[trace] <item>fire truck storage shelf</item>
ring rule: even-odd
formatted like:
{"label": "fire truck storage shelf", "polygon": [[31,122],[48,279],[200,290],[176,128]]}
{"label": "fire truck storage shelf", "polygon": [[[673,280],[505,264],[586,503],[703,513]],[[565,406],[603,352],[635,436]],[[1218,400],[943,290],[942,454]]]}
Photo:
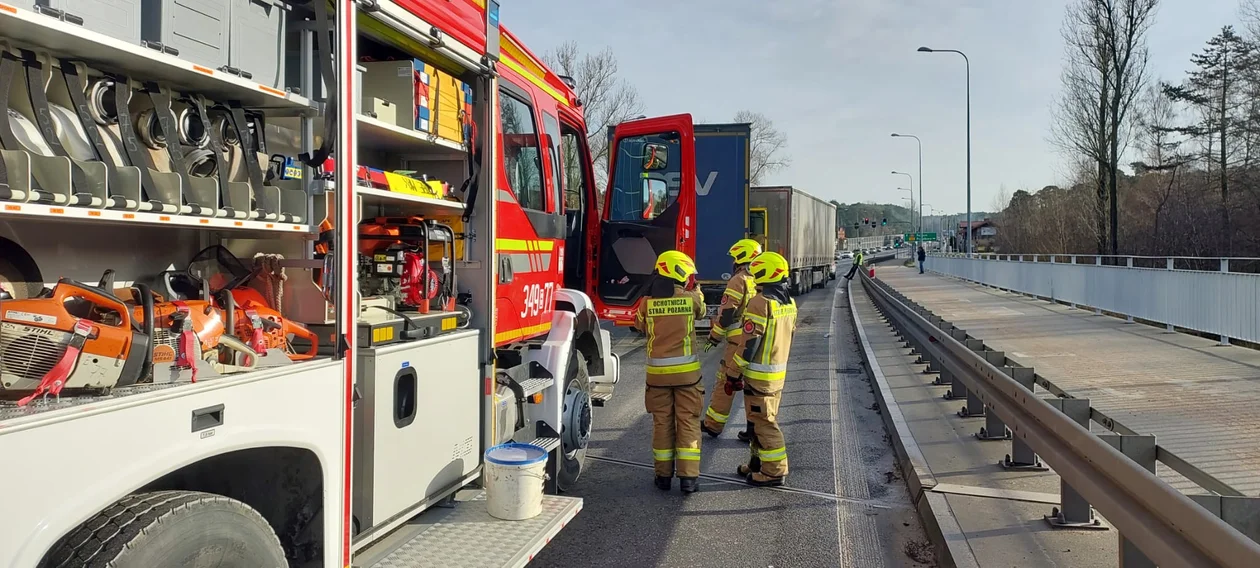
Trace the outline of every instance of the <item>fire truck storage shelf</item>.
{"label": "fire truck storage shelf", "polygon": [[411,568],[470,568],[493,567],[518,568],[527,564],[582,509],[581,498],[547,495],[543,496],[542,513],[534,518],[522,521],[502,521],[488,515],[484,491],[468,489],[457,493],[452,508],[435,508],[408,523],[392,534],[355,555],[353,568],[386,568],[404,566]]}
{"label": "fire truck storage shelf", "polygon": [[374,205],[401,202],[413,203],[421,206],[417,212],[425,212],[432,207],[436,209],[435,213],[448,214],[463,212],[464,204],[459,202],[379,189],[357,187],[356,192],[360,197],[365,205]]}
{"label": "fire truck storage shelf", "polygon": [[297,233],[308,234],[312,231],[310,225],[269,221],[241,220],[226,218],[213,218],[188,215],[130,211],[32,203],[22,203],[0,200],[0,219],[15,217],[26,217],[56,221],[73,221],[127,225],[145,225],[272,233]]}
{"label": "fire truck storage shelf", "polygon": [[386,123],[380,120],[364,115],[356,115],[359,127],[359,141],[362,148],[388,151],[392,153],[403,153],[400,149],[401,145],[422,144],[424,150],[436,150],[453,154],[454,157],[462,157],[465,151],[463,146],[457,142],[426,133]]}
{"label": "fire truck storage shelf", "polygon": [[81,59],[90,66],[98,64],[116,71],[133,72],[143,71],[142,79],[170,83],[173,88],[201,93],[214,100],[236,100],[249,107],[301,109],[311,107],[311,102],[305,97],[206,67],[136,44],[130,44],[55,18],[0,3],[0,37],[20,47],[36,47],[54,52],[57,56]]}

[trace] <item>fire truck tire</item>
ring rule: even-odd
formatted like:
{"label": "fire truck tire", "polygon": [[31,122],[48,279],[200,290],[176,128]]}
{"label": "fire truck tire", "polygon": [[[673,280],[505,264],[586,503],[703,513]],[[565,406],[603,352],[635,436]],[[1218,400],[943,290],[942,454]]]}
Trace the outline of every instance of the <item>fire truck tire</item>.
{"label": "fire truck tire", "polygon": [[565,394],[561,420],[563,427],[561,434],[561,445],[556,456],[558,461],[556,484],[556,489],[561,492],[569,491],[575,484],[583,469],[589,440],[593,425],[593,407],[590,397],[588,366],[583,356],[575,348],[571,355],[565,379]]}
{"label": "fire truck tire", "polygon": [[200,566],[206,561],[223,568],[270,568],[288,565],[283,549],[273,529],[257,511],[242,502],[219,495],[192,491],[156,491],[129,495],[92,517],[63,538],[41,564],[41,568],[148,568],[163,567],[178,568]]}

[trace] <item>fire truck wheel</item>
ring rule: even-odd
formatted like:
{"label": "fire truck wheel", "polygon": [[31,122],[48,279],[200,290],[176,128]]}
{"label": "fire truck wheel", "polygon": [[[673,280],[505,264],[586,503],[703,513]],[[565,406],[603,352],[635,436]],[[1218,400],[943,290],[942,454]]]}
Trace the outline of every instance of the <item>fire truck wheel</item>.
{"label": "fire truck wheel", "polygon": [[239,501],[215,494],[190,491],[157,491],[129,495],[83,523],[60,541],[41,564],[41,568],[139,568],[200,566],[204,561],[223,568],[268,568],[288,565],[282,548],[273,529],[256,510]]}
{"label": "fire truck wheel", "polygon": [[582,471],[593,423],[587,362],[575,348],[571,355],[566,376],[564,403],[562,414],[561,448],[557,457],[559,462],[557,470],[556,487],[560,492],[567,491],[573,487]]}

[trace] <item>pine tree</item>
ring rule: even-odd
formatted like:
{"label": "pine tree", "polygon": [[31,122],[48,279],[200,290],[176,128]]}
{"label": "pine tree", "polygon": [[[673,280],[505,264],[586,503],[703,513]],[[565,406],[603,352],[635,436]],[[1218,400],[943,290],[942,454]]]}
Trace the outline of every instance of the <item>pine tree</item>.
{"label": "pine tree", "polygon": [[1225,26],[1220,33],[1210,39],[1202,52],[1190,58],[1196,69],[1189,71],[1189,77],[1183,85],[1165,85],[1164,92],[1170,99],[1183,103],[1195,111],[1200,118],[1197,123],[1171,129],[1201,141],[1205,148],[1204,155],[1209,171],[1215,166],[1219,180],[1220,208],[1223,236],[1223,255],[1232,256],[1233,232],[1230,217],[1230,176],[1240,154],[1235,147],[1235,139],[1242,136],[1247,123],[1243,111],[1247,86],[1246,73],[1256,62],[1256,46],[1234,32],[1232,26]]}

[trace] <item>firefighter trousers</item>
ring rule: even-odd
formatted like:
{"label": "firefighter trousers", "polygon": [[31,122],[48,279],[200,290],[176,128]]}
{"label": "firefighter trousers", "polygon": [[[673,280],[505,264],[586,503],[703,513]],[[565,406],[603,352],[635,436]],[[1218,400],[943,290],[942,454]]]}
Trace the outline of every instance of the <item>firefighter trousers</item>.
{"label": "firefighter trousers", "polygon": [[700,415],[703,404],[703,387],[699,383],[691,385],[666,387],[646,386],[645,407],[653,417],[652,449],[656,476],[671,477],[676,474],[680,477],[698,477],[700,470]]}
{"label": "firefighter trousers", "polygon": [[[716,433],[721,433],[729,419],[734,402],[735,392],[728,394],[724,387],[726,375],[725,367],[728,361],[733,361],[735,350],[739,347],[729,342],[719,367],[719,372],[715,381],[709,405],[705,413],[703,424],[709,430]],[[738,373],[737,369],[731,373]]]}
{"label": "firefighter trousers", "polygon": [[760,463],[760,470],[752,472],[754,476],[761,480],[774,477],[785,477],[788,472],[788,465],[785,439],[777,419],[781,399],[782,391],[766,394],[761,393],[751,388],[746,387],[744,393],[746,410],[748,418],[748,432],[750,440],[750,463],[755,464]]}

